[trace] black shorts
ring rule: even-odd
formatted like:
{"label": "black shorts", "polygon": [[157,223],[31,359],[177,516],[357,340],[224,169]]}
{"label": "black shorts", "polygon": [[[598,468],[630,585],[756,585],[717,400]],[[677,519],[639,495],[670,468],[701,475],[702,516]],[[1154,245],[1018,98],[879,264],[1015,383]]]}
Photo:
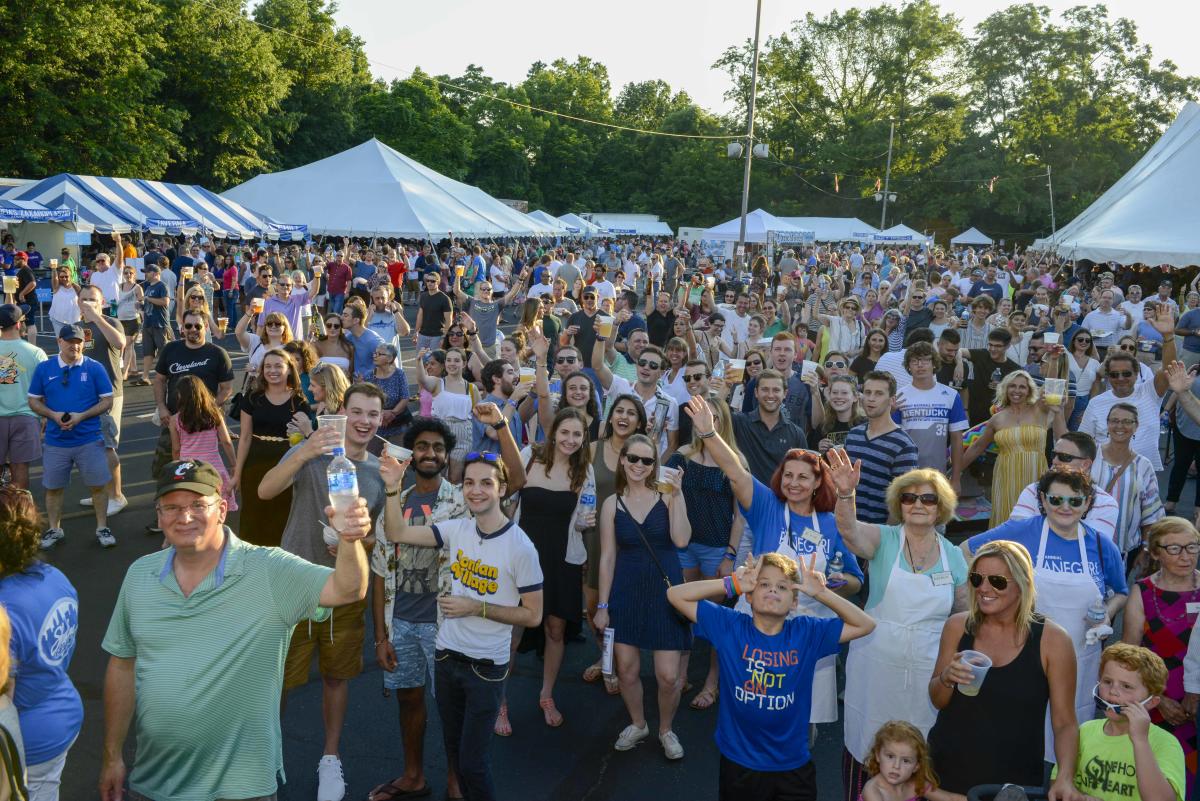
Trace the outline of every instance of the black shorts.
{"label": "black shorts", "polygon": [[135,318],[131,320],[120,320],[121,325],[124,333],[127,337],[136,336],[141,328],[141,324],[140,320]]}
{"label": "black shorts", "polygon": [[719,801],[746,801],[751,798],[757,801],[817,801],[816,770],[812,760],[799,768],[783,771],[755,771],[730,760],[722,755],[720,759],[719,776]]}

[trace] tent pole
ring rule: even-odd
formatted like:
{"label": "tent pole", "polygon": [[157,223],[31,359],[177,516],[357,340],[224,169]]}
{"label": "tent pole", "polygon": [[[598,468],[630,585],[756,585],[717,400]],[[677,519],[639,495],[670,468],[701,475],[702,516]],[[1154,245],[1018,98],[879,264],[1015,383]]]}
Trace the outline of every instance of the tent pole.
{"label": "tent pole", "polygon": [[758,0],[756,7],[755,31],[750,90],[746,139],[739,235],[735,250],[735,267],[740,268],[744,266],[745,256],[746,219],[748,210],[752,157],[754,142],[754,131],[759,54],[760,28],[761,22],[762,0]]}

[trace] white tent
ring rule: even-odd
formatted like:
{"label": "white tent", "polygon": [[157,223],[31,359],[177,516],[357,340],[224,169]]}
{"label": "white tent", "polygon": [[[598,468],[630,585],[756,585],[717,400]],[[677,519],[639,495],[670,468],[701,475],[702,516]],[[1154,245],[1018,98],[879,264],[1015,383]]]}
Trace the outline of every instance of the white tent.
{"label": "white tent", "polygon": [[673,237],[675,232],[655,215],[630,213],[583,213],[583,217],[602,229],[602,233],[618,236],[658,236]]}
{"label": "white tent", "polygon": [[536,210],[525,215],[531,219],[533,225],[541,228],[549,234],[556,236],[567,236],[571,235],[567,225],[557,218],[542,210]]}
{"label": "white tent", "polygon": [[815,242],[869,242],[874,235],[878,233],[877,229],[857,218],[821,217],[779,217],[782,221],[800,229],[813,231]]}
{"label": "white tent", "polygon": [[1064,258],[1127,264],[1170,265],[1178,267],[1200,264],[1200,231],[1197,227],[1194,204],[1189,202],[1200,179],[1200,106],[1189,100],[1166,132],[1129,171],[1074,220],[1047,240],[1039,240],[1034,246],[1054,250]]}
{"label": "white tent", "polygon": [[525,215],[475,187],[448,178],[374,139],[356,147],[296,169],[258,176],[223,193],[227,197],[278,219],[308,224],[310,233],[341,236],[383,236],[439,239],[451,232],[458,237],[491,238],[544,235],[550,232],[536,225]]}
{"label": "white tent", "polygon": [[899,224],[875,234],[872,238],[873,242],[880,244],[929,244],[932,240],[928,236],[905,225]]}
{"label": "white tent", "polygon": [[557,218],[561,222],[567,226],[569,233],[587,238],[593,238],[603,236],[604,230],[594,223],[570,212]]}
{"label": "white tent", "polygon": [[[752,243],[765,243],[772,237],[777,241],[812,241],[814,231],[799,228],[761,209],[757,209],[747,214],[746,221],[745,241]],[[704,231],[701,240],[739,241],[741,219],[739,216]]]}
{"label": "white tent", "polygon": [[974,227],[971,227],[951,239],[950,243],[954,245],[979,246],[989,246],[993,244],[993,240]]}

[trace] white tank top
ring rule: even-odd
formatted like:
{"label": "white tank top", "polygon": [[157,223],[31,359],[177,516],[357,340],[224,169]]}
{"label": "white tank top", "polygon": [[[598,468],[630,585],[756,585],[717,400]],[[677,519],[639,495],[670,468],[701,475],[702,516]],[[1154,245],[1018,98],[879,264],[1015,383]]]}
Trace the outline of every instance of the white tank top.
{"label": "white tank top", "polygon": [[432,399],[431,413],[434,418],[461,419],[471,419],[473,404],[470,394],[461,394],[449,391],[443,378],[441,382],[441,391]]}

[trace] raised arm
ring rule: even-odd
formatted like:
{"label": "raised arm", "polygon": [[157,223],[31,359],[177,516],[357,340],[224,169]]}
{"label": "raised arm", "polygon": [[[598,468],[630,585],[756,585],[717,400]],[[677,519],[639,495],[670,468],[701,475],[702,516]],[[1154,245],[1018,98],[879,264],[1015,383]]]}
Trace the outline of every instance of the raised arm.
{"label": "raised arm", "polygon": [[604,392],[608,392],[613,382],[613,374],[605,359],[605,352],[606,346],[605,339],[596,335],[591,356],[591,364],[597,380]]}
{"label": "raised arm", "polygon": [[730,447],[715,430],[712,411],[706,399],[698,396],[691,398],[686,405],[680,407],[682,412],[687,414],[692,418],[694,432],[705,441],[705,449],[730,480],[735,496],[742,507],[747,508],[752,504],[754,489],[753,478]]}
{"label": "raised arm", "polygon": [[856,460],[852,463],[848,453],[843,449],[833,448],[826,452],[829,469],[837,495],[835,514],[837,528],[845,544],[855,555],[867,560],[871,559],[879,548],[881,534],[880,525],[857,521],[856,515],[855,492],[861,478],[861,460]]}
{"label": "raised arm", "polygon": [[520,455],[520,446],[516,441],[509,424],[495,428],[502,422],[508,422],[500,408],[494,402],[475,404],[473,411],[477,419],[496,433],[496,438],[500,446],[500,455],[505,464],[507,473],[507,491],[510,496],[524,487],[527,479],[524,463]]}
{"label": "raised arm", "polygon": [[440,380],[436,377],[427,375],[425,368],[425,359],[430,355],[427,349],[419,352],[415,364],[416,378],[418,385],[436,396],[440,392],[441,386]]}

